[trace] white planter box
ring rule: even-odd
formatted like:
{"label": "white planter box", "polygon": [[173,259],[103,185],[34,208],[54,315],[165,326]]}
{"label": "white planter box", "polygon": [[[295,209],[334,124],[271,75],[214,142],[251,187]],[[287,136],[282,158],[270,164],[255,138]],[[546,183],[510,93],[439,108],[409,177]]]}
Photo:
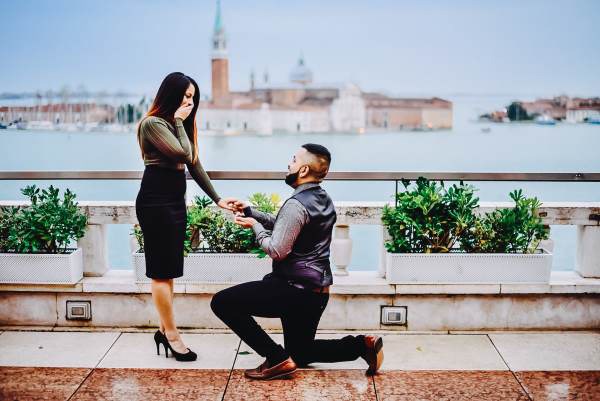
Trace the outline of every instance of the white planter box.
{"label": "white planter box", "polygon": [[0,253],[0,283],[5,284],[75,284],[83,278],[83,256],[82,251],[80,248],[68,254],[32,254]]}
{"label": "white planter box", "polygon": [[443,254],[437,253],[430,254],[416,253],[386,253],[386,280],[392,284],[419,283],[528,283],[549,283],[552,264],[552,255],[543,249],[543,253],[527,254],[447,253]]}
{"label": "white planter box", "polygon": [[[271,272],[272,261],[270,257],[259,258],[253,254],[221,253],[190,253],[184,260],[184,274],[182,277],[175,279],[175,282],[196,283],[236,283],[257,280],[261,280],[267,273]],[[137,282],[149,282],[150,280],[146,275],[145,257],[143,253],[133,253],[133,264],[135,271]]]}

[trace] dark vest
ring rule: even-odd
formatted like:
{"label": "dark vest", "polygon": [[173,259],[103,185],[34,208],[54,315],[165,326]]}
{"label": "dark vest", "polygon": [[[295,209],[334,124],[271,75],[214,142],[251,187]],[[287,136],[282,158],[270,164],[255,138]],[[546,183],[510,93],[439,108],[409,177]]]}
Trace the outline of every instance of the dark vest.
{"label": "dark vest", "polygon": [[308,223],[304,225],[289,254],[285,259],[278,261],[273,261],[273,271],[272,275],[303,284],[310,287],[321,287],[331,285],[333,281],[329,260],[330,252],[330,245],[332,238],[332,233],[337,217],[333,203],[326,191],[319,186],[315,186],[304,190],[294,195],[289,199],[297,199],[307,210],[309,217]]}

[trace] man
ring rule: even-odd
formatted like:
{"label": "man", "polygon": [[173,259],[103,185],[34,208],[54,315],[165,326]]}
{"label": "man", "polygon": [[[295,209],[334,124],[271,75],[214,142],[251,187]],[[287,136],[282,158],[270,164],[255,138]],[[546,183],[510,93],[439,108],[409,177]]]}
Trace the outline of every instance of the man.
{"label": "man", "polygon": [[[368,364],[367,374],[374,374],[379,368],[383,360],[382,339],[377,336],[349,336],[334,340],[315,340],[316,329],[329,298],[329,286],[333,283],[329,260],[332,232],[336,219],[336,213],[332,201],[320,184],[328,173],[332,156],[325,147],[315,144],[305,144],[296,152],[288,166],[288,174],[285,179],[286,183],[295,189],[293,194],[282,206],[276,217],[260,212],[241,201],[233,201],[237,213],[234,221],[243,226],[252,228],[261,247],[273,260],[273,270],[260,281],[249,282],[234,286],[215,294],[211,302],[211,307],[215,314],[255,351],[267,359],[259,367],[245,371],[246,377],[253,379],[272,379],[290,375],[299,367],[314,362],[332,362],[354,360],[361,356]],[[284,335],[284,347],[275,343],[256,322],[253,316],[281,319]]]}

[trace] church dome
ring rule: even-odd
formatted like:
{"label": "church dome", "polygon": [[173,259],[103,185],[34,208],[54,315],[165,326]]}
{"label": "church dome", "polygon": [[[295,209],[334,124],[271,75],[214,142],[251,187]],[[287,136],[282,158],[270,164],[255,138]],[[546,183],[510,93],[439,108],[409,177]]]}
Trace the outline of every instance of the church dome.
{"label": "church dome", "polygon": [[299,83],[304,85],[312,83],[313,79],[313,73],[305,64],[303,57],[301,56],[298,61],[298,64],[291,70],[290,75],[290,81],[292,82]]}

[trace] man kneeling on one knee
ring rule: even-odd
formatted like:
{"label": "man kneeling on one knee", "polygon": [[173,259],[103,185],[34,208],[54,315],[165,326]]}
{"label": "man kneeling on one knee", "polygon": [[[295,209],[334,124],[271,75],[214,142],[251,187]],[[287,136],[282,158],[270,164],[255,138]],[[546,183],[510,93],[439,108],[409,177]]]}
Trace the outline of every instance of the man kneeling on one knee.
{"label": "man kneeling on one knee", "polygon": [[[241,338],[251,348],[266,359],[259,367],[245,371],[246,377],[254,379],[271,379],[288,376],[299,367],[315,362],[334,362],[355,360],[361,356],[368,365],[367,374],[374,374],[380,367],[383,360],[382,341],[381,337],[368,335],[348,336],[340,339],[316,340],[315,335],[319,321],[329,299],[329,287],[333,282],[329,259],[333,227],[336,221],[336,214],[332,200],[320,184],[328,173],[331,160],[330,152],[324,147],[316,144],[304,144],[292,157],[285,180],[294,190],[292,196],[284,202],[277,216],[263,213],[249,206],[243,201],[235,200],[236,222],[242,226],[252,228],[261,247],[273,260],[272,272],[259,281],[248,282],[225,289],[215,294],[211,302],[211,307],[215,314]],[[265,331],[255,321],[254,316],[281,319],[284,337],[284,346],[275,343]]]}

